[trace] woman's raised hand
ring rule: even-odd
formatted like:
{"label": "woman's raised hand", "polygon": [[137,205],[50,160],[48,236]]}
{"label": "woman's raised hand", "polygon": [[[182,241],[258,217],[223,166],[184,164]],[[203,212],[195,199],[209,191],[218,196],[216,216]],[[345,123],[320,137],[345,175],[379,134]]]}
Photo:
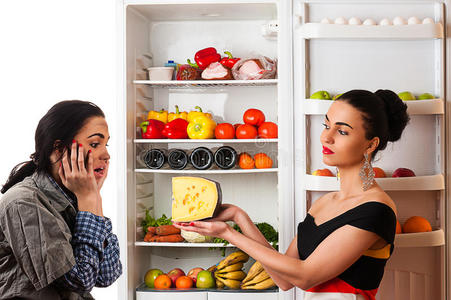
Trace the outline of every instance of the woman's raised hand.
{"label": "woman's raised hand", "polygon": [[242,213],[242,209],[237,206],[230,204],[221,204],[221,209],[216,217],[213,218],[212,221],[234,221],[236,224],[236,219],[239,214]]}
{"label": "woman's raised hand", "polygon": [[78,203],[78,207],[80,211],[88,211],[98,215],[102,215],[101,204],[99,206],[99,200],[101,203],[101,198],[99,193],[99,189],[95,178],[93,166],[93,160],[89,151],[87,155],[87,165],[85,168],[85,159],[83,153],[83,146],[80,144],[77,152],[77,144],[74,140],[71,147],[71,154],[70,158],[67,150],[64,154],[58,172],[63,184],[76,195]]}

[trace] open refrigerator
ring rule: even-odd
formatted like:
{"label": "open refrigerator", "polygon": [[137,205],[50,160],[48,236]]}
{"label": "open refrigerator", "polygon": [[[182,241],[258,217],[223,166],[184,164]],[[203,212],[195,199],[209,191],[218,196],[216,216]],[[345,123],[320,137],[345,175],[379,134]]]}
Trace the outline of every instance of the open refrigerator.
{"label": "open refrigerator", "polygon": [[[120,147],[118,160],[119,235],[124,274],[119,280],[119,299],[303,299],[303,290],[237,291],[226,290],[156,291],[143,287],[143,276],[149,268],[159,268],[166,272],[177,267],[186,271],[195,267],[207,268],[222,259],[221,251],[208,249],[219,244],[163,243],[142,242],[144,234],[140,224],[147,208],[156,219],[163,214],[171,216],[171,178],[175,176],[200,176],[220,182],[223,194],[223,202],[235,204],[243,208],[255,222],[269,222],[279,233],[279,251],[284,253],[296,233],[297,224],[303,220],[311,204],[322,194],[339,189],[337,177],[312,176],[312,171],[324,168],[319,140],[324,116],[332,101],[308,98],[314,91],[326,90],[335,95],[356,88],[374,91],[380,88],[390,89],[396,92],[409,91],[416,95],[428,92],[434,95],[434,99],[407,102],[411,120],[400,140],[380,153],[373,165],[382,168],[389,177],[376,179],[396,203],[401,224],[412,215],[424,216],[431,224],[434,231],[428,233],[398,234],[395,242],[396,248],[388,264],[377,299],[446,299],[451,297],[449,283],[449,221],[449,194],[447,173],[450,168],[447,147],[449,136],[447,128],[449,105],[446,97],[449,56],[446,35],[446,16],[449,8],[446,1],[364,1],[190,0],[167,0],[147,1],[118,1],[119,92],[118,109]],[[267,120],[279,124],[278,139],[231,140],[142,140],[138,128],[150,110],[174,110],[174,104],[189,112],[197,105],[214,115],[215,122],[240,123],[244,110],[256,107],[264,112]],[[219,52],[227,50],[239,57],[248,58],[264,55],[277,60],[277,79],[246,81],[149,81],[145,69],[151,66],[163,66],[169,59],[184,64],[198,49],[214,46]],[[239,153],[267,153],[274,161],[273,168],[244,170],[237,168],[226,170],[214,168],[202,171],[190,168],[178,171],[165,167],[156,170],[147,168],[140,163],[140,153],[149,149],[182,149],[188,151],[201,146],[214,150],[223,145],[231,146]],[[381,26],[322,24],[324,18],[334,19],[341,16],[346,18],[357,17],[362,20],[417,16],[421,20],[429,16],[434,21],[430,24]],[[394,170],[401,167],[413,169],[417,176],[408,178],[389,178]],[[230,244],[225,250],[227,254],[235,250]],[[244,266],[247,271],[252,260]]]}

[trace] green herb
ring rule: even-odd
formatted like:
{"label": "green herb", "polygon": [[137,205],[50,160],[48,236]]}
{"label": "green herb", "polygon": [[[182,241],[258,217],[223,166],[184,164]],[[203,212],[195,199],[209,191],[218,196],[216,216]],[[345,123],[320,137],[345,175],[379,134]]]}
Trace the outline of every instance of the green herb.
{"label": "green herb", "polygon": [[150,216],[148,208],[147,210],[146,208],[145,217],[141,224],[145,233],[147,233],[147,228],[150,227],[157,227],[161,225],[172,225],[171,217],[168,218],[164,213],[160,218],[156,219],[151,216]]}
{"label": "green herb", "polygon": [[[272,245],[272,247],[278,250],[278,232],[269,224],[265,222],[261,223],[255,223],[256,226],[263,235],[268,242]],[[214,238],[213,243],[222,243],[224,247],[222,249],[221,247],[222,255],[223,256],[225,256],[225,248],[229,243],[229,242],[221,238]],[[234,224],[233,229],[237,230],[238,232],[242,233],[241,229],[240,228],[237,224]],[[208,249],[219,249],[216,247],[212,247]]]}

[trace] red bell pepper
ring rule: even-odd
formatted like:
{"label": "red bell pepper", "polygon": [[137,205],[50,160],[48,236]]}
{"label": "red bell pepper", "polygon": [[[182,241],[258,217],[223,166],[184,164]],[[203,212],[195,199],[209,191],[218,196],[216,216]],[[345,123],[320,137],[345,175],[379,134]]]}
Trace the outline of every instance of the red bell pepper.
{"label": "red bell pepper", "polygon": [[[210,47],[197,51],[195,55],[195,60],[199,69],[203,70],[207,68],[211,63],[215,62],[219,62],[221,59],[221,55],[217,53],[216,49],[212,47]],[[189,61],[187,62],[191,65],[192,65]]]}
{"label": "red bell pepper", "polygon": [[145,139],[160,139],[165,138],[165,137],[162,132],[165,126],[165,123],[161,121],[152,119],[149,119],[149,120],[142,122],[140,125],[142,132],[142,138]]}
{"label": "red bell pepper", "polygon": [[166,137],[170,139],[187,139],[188,137],[187,131],[188,121],[180,118],[177,118],[165,124],[162,134]]}
{"label": "red bell pepper", "polygon": [[230,69],[241,59],[239,58],[234,58],[231,53],[232,52],[227,51],[223,52],[228,56],[221,59],[220,63],[225,67],[229,68]]}

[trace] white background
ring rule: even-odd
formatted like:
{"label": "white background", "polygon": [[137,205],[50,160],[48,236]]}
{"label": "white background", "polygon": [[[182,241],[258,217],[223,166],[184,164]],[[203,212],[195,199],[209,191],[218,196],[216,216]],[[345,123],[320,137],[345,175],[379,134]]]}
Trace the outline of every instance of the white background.
{"label": "white background", "polygon": [[[0,3],[0,136],[1,140],[0,161],[0,185],[4,184],[11,169],[18,163],[29,159],[29,155],[34,152],[34,133],[39,120],[54,104],[62,100],[76,99],[92,101],[101,107],[106,115],[111,137],[109,150],[111,157],[111,164],[108,178],[102,190],[104,213],[113,221],[113,231],[117,233],[116,188],[116,166],[115,162],[116,144],[116,114],[115,110],[116,92],[116,39],[115,0],[22,0],[18,1],[8,0]],[[96,299],[117,299],[117,283],[107,288],[95,288],[92,293]]]}

